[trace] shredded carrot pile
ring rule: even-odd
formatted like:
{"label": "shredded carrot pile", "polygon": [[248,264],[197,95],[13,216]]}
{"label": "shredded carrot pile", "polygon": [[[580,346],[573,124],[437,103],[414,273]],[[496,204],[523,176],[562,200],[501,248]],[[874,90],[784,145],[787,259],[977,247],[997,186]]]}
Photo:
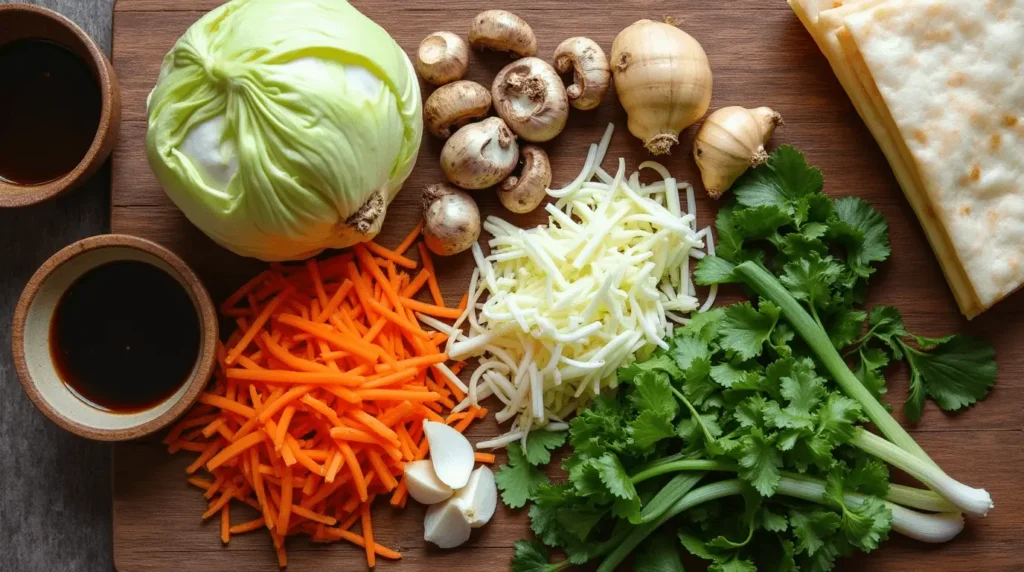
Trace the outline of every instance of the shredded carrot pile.
{"label": "shredded carrot pile", "polygon": [[[487,412],[479,408],[445,416],[465,395],[452,375],[465,365],[457,362],[446,372],[445,335],[422,327],[416,313],[450,319],[457,311],[445,307],[427,250],[421,249],[420,264],[403,255],[419,236],[419,227],[394,251],[370,242],[334,257],[297,266],[274,265],[248,282],[223,303],[221,313],[236,320],[238,328],[219,349],[219,366],[214,381],[195,406],[170,432],[165,441],[171,452],[183,450],[200,453],[187,470],[189,483],[203,490],[210,503],[202,518],[219,517],[222,542],[228,543],[232,535],[258,530],[269,530],[281,566],[286,567],[285,538],[304,533],[317,542],[348,541],[363,548],[370,568],[378,556],[396,560],[401,554],[375,542],[370,507],[377,496],[388,495],[393,506],[404,506],[408,495],[403,479],[404,463],[425,458],[429,449],[421,427],[424,419],[450,423],[461,432]],[[259,511],[251,521],[232,523],[231,505],[247,504]],[[433,303],[412,300],[420,292]],[[493,456],[479,455],[480,462],[493,462]]]}

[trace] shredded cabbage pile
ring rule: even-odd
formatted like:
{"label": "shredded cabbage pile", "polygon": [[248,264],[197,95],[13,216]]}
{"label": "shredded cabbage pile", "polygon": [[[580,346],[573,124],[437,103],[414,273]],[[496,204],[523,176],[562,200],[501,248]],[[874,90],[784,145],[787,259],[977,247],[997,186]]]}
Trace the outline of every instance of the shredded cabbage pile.
{"label": "shredded cabbage pile", "polygon": [[[663,181],[650,185],[640,185],[638,172],[626,177],[625,162],[620,158],[614,177],[600,167],[612,133],[611,124],[600,143],[592,146],[582,173],[570,186],[547,193],[558,201],[547,204],[548,225],[524,230],[491,216],[483,226],[492,236],[488,257],[477,244],[473,249],[477,265],[472,277],[467,311],[453,328],[439,323],[435,326],[451,335],[447,350],[453,359],[481,357],[468,385],[468,397],[456,410],[494,394],[505,406],[495,415],[499,422],[513,421],[509,431],[497,439],[481,443],[477,447],[499,447],[523,438],[534,428],[562,429],[566,418],[590,403],[603,389],[616,386],[615,370],[660,346],[673,329],[673,323],[686,323],[685,315],[700,308],[689,273],[689,258],[702,258],[705,238],[712,253],[710,228],[697,231],[692,187],[683,184],[688,197],[684,214],[677,182],[662,165],[651,162],[640,164],[661,174]],[[468,322],[468,333],[459,329]]]}

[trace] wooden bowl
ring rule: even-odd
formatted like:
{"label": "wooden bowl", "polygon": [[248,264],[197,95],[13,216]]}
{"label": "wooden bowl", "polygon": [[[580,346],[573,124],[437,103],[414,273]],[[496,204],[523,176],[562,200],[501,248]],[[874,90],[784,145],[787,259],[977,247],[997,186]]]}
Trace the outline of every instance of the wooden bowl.
{"label": "wooden bowl", "polygon": [[[58,179],[38,185],[17,185],[0,180],[0,207],[17,207],[35,204],[55,197],[78,186],[96,172],[109,156],[115,146],[121,118],[121,95],[113,68],[103,52],[85,32],[66,17],[45,8],[26,4],[0,4],[0,45],[22,39],[45,39],[66,47],[78,56],[90,69],[100,89],[102,105],[98,129],[90,147],[77,166],[68,173]],[[4,110],[5,113],[17,113],[17,110]]]}
{"label": "wooden bowl", "polygon": [[[120,441],[138,438],[155,432],[169,425],[195,402],[210,378],[216,363],[216,346],[218,339],[218,323],[214,305],[207,291],[193,271],[177,256],[165,248],[147,240],[127,235],[104,235],[83,239],[61,250],[44,263],[31,278],[21,296],[15,311],[12,336],[13,354],[17,373],[28,396],[45,415],[64,429],[91,439],[107,441]],[[139,412],[121,413],[102,410],[88,404],[72,392],[58,375],[51,356],[49,340],[51,320],[57,303],[70,285],[85,272],[100,265],[119,260],[136,260],[151,264],[165,271],[182,285],[195,306],[201,330],[199,354],[188,379],[172,396],[151,408]]]}

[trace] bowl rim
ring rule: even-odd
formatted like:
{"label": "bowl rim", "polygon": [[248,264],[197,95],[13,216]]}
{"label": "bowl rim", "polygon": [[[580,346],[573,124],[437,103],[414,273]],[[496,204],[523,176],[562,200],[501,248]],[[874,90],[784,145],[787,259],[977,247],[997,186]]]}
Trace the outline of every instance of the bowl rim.
{"label": "bowl rim", "polygon": [[[193,270],[180,258],[168,249],[154,242],[130,235],[109,234],[82,239],[60,250],[41,265],[29,280],[19,299],[14,315],[12,330],[12,350],[16,371],[21,384],[30,400],[48,418],[63,429],[90,439],[102,441],[124,441],[147,436],[166,427],[183,414],[195,403],[209,382],[217,362],[216,349],[219,338],[219,326],[215,307],[207,290]],[[84,425],[66,416],[55,408],[41,395],[29,370],[25,352],[25,326],[32,303],[46,282],[59,267],[82,254],[105,248],[126,248],[138,250],[157,257],[173,268],[184,282],[184,286],[194,297],[202,338],[195,373],[188,383],[187,389],[167,411],[155,418],[135,426],[118,429],[107,429]]]}
{"label": "bowl rim", "polygon": [[95,135],[89,148],[78,163],[67,173],[51,181],[33,185],[22,185],[0,180],[0,208],[29,206],[49,200],[77,187],[100,168],[109,156],[119,135],[121,116],[121,101],[119,84],[110,62],[98,45],[82,28],[65,16],[51,9],[30,4],[0,4],[0,19],[7,13],[32,14],[49,20],[66,29],[79,39],[85,49],[85,54],[73,46],[65,46],[81,58],[93,70],[101,95],[101,111]]}

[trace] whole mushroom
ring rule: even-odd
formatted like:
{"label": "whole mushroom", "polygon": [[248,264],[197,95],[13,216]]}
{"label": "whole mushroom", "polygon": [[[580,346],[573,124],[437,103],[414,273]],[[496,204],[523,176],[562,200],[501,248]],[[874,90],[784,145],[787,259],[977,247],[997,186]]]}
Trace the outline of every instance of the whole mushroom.
{"label": "whole mushroom", "polygon": [[415,65],[417,70],[423,79],[432,84],[440,86],[460,79],[464,76],[468,68],[468,47],[466,43],[460,36],[448,31],[439,31],[429,35],[419,45],[416,56]]}
{"label": "whole mushroom", "polygon": [[563,130],[568,118],[568,99],[563,83],[555,69],[544,60],[534,57],[527,57],[511,63],[499,72],[492,85],[492,97],[494,106],[498,114],[516,134],[529,142],[542,142],[551,140]]}
{"label": "whole mushroom", "polygon": [[444,138],[449,137],[453,128],[457,128],[479,118],[486,116],[491,106],[491,94],[485,87],[475,82],[464,80],[459,80],[440,87],[429,96],[424,104],[423,111],[424,122],[428,132],[436,136]]}
{"label": "whole mushroom", "polygon": [[475,202],[467,193],[448,184],[432,184],[424,190],[422,198],[424,222],[423,232],[425,244],[431,252],[444,256],[453,255],[468,250],[479,237],[481,228],[480,212]]}
{"label": "whole mushroom", "polygon": [[588,110],[595,108],[600,104],[605,93],[610,86],[611,70],[606,54],[596,42],[586,37],[573,37],[562,42],[556,49],[554,55],[554,65],[559,73],[574,72],[574,83],[566,89],[569,102],[575,109]]}
{"label": "whole mushroom", "polygon": [[505,208],[514,213],[528,213],[537,208],[546,196],[546,192],[552,180],[552,172],[549,159],[545,151],[536,145],[527,145],[522,148],[523,167],[519,176],[511,176],[501,183],[498,190],[498,194],[500,201]]}
{"label": "whole mushroom", "polygon": [[520,17],[510,12],[503,10],[488,10],[478,14],[474,18],[469,29],[469,43],[473,48],[509,52],[515,57],[524,57],[536,55],[537,50],[537,41],[531,27]]}
{"label": "whole mushroom", "polygon": [[446,143],[441,151],[441,166],[446,178],[452,183],[464,189],[474,190],[487,188],[495,185],[506,178],[517,166],[519,151],[514,135],[502,119],[496,117],[492,117],[480,122],[470,124],[456,131]]}

